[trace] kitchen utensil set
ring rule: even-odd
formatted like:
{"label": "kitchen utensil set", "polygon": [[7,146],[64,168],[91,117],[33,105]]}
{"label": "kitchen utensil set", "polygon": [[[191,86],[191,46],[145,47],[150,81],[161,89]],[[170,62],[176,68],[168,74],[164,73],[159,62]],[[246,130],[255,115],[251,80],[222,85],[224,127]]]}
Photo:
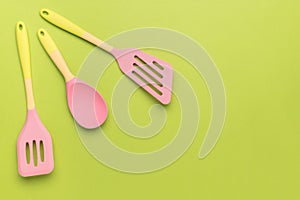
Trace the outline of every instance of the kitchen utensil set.
{"label": "kitchen utensil set", "polygon": [[[173,71],[171,65],[166,62],[144,52],[134,48],[118,49],[113,47],[92,35],[62,16],[48,9],[42,9],[39,14],[47,21],[93,44],[111,54],[116,60],[122,72],[146,91],[161,103],[165,105],[171,102],[172,86],[172,75]],[[22,22],[18,22],[16,28],[16,35],[20,59],[23,72],[27,101],[27,115],[25,125],[18,138],[17,144],[18,166],[19,175],[26,177],[51,173],[54,167],[52,144],[52,140],[50,135],[40,120],[36,111],[34,102],[31,78],[29,46],[26,25]],[[66,63],[56,45],[46,30],[40,29],[38,32],[38,37],[42,45],[49,56],[62,74],[65,80],[68,105],[70,112],[77,123],[84,128],[89,129],[97,128],[106,121],[108,109],[102,96],[98,93],[96,89],[73,75],[69,70]]]}
{"label": "kitchen utensil set", "polygon": [[44,19],[53,24],[93,44],[111,54],[117,61],[122,72],[136,83],[139,85],[155,98],[163,104],[168,104],[171,99],[172,73],[172,67],[166,62],[146,53],[136,49],[120,49],[114,48],[106,43],[97,38],[93,35],[87,32],[70,21],[51,10],[47,9],[42,9],[40,14]]}

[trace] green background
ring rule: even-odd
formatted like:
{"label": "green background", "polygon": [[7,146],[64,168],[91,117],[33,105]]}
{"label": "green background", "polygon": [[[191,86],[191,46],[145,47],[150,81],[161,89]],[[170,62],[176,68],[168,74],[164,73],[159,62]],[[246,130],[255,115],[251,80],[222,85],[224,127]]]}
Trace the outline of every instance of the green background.
{"label": "green background", "polygon": [[[153,0],[149,1],[128,0],[124,1],[111,0],[107,1],[92,0],[80,1],[22,1],[13,0],[2,2],[0,15],[1,35],[0,39],[1,53],[1,112],[0,119],[1,125],[0,144],[1,154],[0,181],[0,199],[172,199],[299,199],[300,171],[300,125],[299,121],[300,49],[299,2],[294,0],[279,1],[257,0],[246,1],[230,0],[226,1],[218,0],[206,1],[202,0],[170,1]],[[162,27],[177,30],[195,39],[206,49],[217,65],[224,80],[227,98],[227,116],[222,136],[211,154],[203,160],[198,160],[198,153],[209,123],[210,115],[209,95],[203,81],[186,61],[175,56],[159,51],[153,53],[166,60],[189,80],[196,92],[201,110],[201,120],[198,134],[189,150],[173,165],[153,173],[136,175],[119,172],[102,165],[89,154],[81,143],[66,104],[64,84],[63,79],[43,50],[37,39],[36,32],[40,27],[46,28],[58,44],[72,72],[76,73],[87,55],[93,50],[93,46],[56,28],[43,20],[37,12],[44,7],[57,11],[101,38],[105,39],[120,32],[140,27]],[[50,175],[31,178],[22,178],[17,174],[16,140],[25,120],[26,106],[22,75],[15,40],[15,25],[18,20],[24,21],[28,28],[31,50],[33,82],[37,109],[40,117],[52,135],[54,145],[55,171]],[[124,135],[116,126],[113,119],[109,117],[103,128],[112,134],[107,136],[123,148],[139,152],[153,150],[169,141],[173,136],[165,134],[165,128],[160,135],[147,141],[135,140]],[[145,96],[144,91],[137,91],[130,107],[134,119],[140,124],[149,124],[147,109],[156,101]],[[122,75],[114,62],[98,85],[98,89],[109,101],[114,82]],[[178,103],[175,98],[168,110],[172,115],[170,123],[175,123],[178,110]]]}

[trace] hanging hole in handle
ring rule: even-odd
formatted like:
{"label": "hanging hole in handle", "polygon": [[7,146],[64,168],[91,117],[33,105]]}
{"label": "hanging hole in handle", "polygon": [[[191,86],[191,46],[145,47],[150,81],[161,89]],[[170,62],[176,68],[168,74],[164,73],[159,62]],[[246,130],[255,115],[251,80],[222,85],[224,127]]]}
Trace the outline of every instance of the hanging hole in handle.
{"label": "hanging hole in handle", "polygon": [[45,35],[44,31],[40,31],[40,35],[44,36]]}
{"label": "hanging hole in handle", "polygon": [[23,25],[21,24],[19,24],[19,30],[23,30]]}
{"label": "hanging hole in handle", "polygon": [[48,11],[44,10],[43,9],[42,14],[47,15],[49,15]]}

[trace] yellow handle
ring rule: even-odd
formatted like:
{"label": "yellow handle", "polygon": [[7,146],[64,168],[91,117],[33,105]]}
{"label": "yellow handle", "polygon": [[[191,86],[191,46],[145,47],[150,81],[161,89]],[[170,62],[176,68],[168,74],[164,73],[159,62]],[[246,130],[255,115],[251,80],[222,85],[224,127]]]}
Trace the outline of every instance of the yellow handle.
{"label": "yellow handle", "polygon": [[67,31],[91,43],[107,51],[107,52],[111,52],[113,48],[113,47],[107,44],[93,35],[89,33],[62,16],[55,12],[51,10],[47,9],[41,9],[40,14],[44,19],[53,24],[61,28],[62,29]]}
{"label": "yellow handle", "polygon": [[19,55],[21,62],[23,73],[24,78],[31,78],[30,59],[29,47],[28,36],[25,24],[21,21],[17,23],[16,28],[17,46],[18,44]]}
{"label": "yellow handle", "polygon": [[49,55],[53,52],[59,49],[57,47],[56,45],[51,37],[47,32],[47,31],[43,29],[39,29],[38,34],[39,39],[42,44],[44,48],[48,54]]}
{"label": "yellow handle", "polygon": [[65,79],[66,83],[74,78],[74,76],[69,70],[65,61],[62,56],[53,40],[49,34],[44,29],[40,29],[38,32],[38,36],[41,43],[44,48],[52,60],[63,75]]}
{"label": "yellow handle", "polygon": [[82,37],[86,31],[85,31],[81,28],[73,23],[72,22],[56,13],[55,12],[48,9],[43,9],[40,11],[40,15],[45,19],[55,25],[73,34],[79,36],[77,37]]}
{"label": "yellow handle", "polygon": [[17,23],[16,28],[17,46],[18,44],[19,55],[21,62],[24,79],[26,92],[27,102],[27,109],[30,110],[34,109],[35,107],[34,99],[33,94],[31,77],[30,58],[29,44],[28,40],[28,36],[25,24],[21,21]]}

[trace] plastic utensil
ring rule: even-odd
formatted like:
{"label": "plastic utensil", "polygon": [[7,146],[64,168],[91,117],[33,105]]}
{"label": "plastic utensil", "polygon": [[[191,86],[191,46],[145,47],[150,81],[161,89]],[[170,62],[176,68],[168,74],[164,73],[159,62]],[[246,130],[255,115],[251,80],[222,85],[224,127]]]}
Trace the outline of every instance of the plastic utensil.
{"label": "plastic utensil", "polygon": [[35,106],[33,94],[31,77],[30,60],[30,56],[28,39],[27,32],[24,22],[18,22],[16,28],[16,33],[19,55],[22,67],[25,85],[27,101],[27,115],[25,124],[18,138],[17,143],[18,169],[20,175],[25,177],[45,174],[49,174],[53,170],[54,166],[53,156],[52,141],[51,137],[47,130],[39,119]]}
{"label": "plastic utensil", "polygon": [[65,78],[68,104],[71,113],[78,124],[85,128],[90,129],[96,128],[103,124],[107,117],[108,111],[105,101],[95,88],[84,82],[75,77],[69,70],[66,63],[56,45],[49,34],[43,29],[38,30],[38,36],[41,43],[48,54],[52,60],[56,65]]}
{"label": "plastic utensil", "polygon": [[171,100],[172,82],[173,70],[170,64],[153,56],[139,50],[135,49],[120,49],[114,48],[87,32],[70,21],[51,10],[47,9],[41,9],[40,14],[44,19],[61,28],[91,43],[101,48],[114,56],[117,61],[122,72],[135,82],[146,90],[150,94],[163,104],[168,104]]}

